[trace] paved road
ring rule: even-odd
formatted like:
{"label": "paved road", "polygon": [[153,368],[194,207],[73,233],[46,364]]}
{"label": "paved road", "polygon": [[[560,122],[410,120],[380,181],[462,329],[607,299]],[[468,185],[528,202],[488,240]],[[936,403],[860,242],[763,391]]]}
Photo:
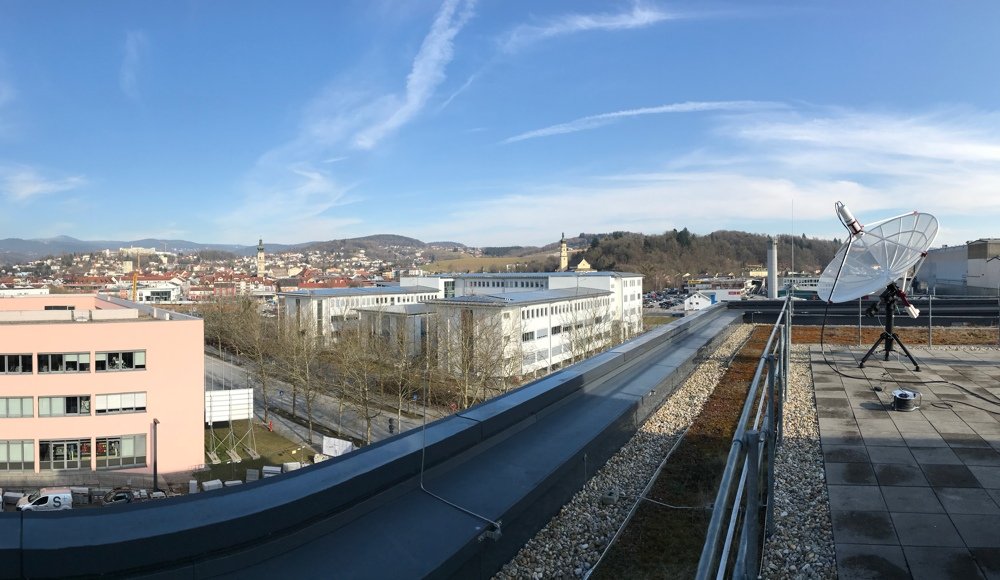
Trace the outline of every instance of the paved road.
{"label": "paved road", "polygon": [[[264,415],[262,390],[259,382],[251,375],[249,367],[241,365],[239,359],[231,359],[227,353],[225,361],[206,351],[205,358],[205,374],[206,388],[254,388],[255,415],[262,421]],[[322,394],[317,396],[313,404],[313,422],[358,438],[364,440],[365,423],[360,414],[349,405],[344,405],[342,412],[337,397]],[[276,431],[293,441],[309,445],[308,428],[278,414],[271,413],[270,418]],[[278,407],[290,414],[292,405],[291,386],[272,379],[269,389],[271,396],[270,401],[272,409]],[[396,423],[396,412],[383,410],[381,415],[373,419],[372,442],[389,437],[388,420],[391,416]],[[422,426],[422,419],[402,416],[403,431]],[[295,408],[299,417],[305,417],[305,406],[301,395]],[[428,409],[427,422],[433,421],[443,415],[436,409]],[[312,446],[316,451],[320,450],[323,436],[315,432]],[[411,411],[420,411],[415,404]],[[396,433],[401,430],[397,424]]]}

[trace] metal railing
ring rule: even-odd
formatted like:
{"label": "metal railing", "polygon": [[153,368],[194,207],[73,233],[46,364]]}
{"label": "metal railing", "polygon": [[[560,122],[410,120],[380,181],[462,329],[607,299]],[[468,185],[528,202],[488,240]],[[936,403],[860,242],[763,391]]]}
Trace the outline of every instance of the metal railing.
{"label": "metal railing", "polygon": [[792,302],[786,299],[758,362],[732,441],[731,447],[716,498],[697,572],[697,579],[722,578],[757,578],[760,565],[763,532],[769,535],[773,532],[774,458],[782,439],[783,423],[782,417],[789,370],[789,356],[791,344]]}

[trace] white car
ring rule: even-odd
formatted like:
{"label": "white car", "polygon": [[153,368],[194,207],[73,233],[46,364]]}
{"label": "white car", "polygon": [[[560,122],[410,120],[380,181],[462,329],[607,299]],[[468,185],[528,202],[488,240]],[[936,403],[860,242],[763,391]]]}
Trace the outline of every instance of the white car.
{"label": "white car", "polygon": [[72,509],[72,494],[70,488],[43,488],[38,491],[20,499],[17,503],[16,509],[19,511],[55,511]]}

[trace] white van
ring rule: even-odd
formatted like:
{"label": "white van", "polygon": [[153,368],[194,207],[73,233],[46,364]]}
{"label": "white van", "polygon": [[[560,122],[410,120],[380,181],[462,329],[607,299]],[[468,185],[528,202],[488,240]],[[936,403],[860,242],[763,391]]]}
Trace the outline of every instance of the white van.
{"label": "white van", "polygon": [[18,511],[52,511],[72,509],[72,494],[70,488],[43,488],[19,500],[16,507]]}

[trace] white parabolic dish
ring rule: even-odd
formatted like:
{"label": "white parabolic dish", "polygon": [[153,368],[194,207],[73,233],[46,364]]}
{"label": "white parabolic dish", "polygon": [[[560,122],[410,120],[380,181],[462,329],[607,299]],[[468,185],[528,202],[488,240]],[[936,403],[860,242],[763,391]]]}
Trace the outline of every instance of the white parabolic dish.
{"label": "white parabolic dish", "polygon": [[817,288],[818,298],[836,303],[856,299],[883,289],[905,274],[910,267],[917,263],[933,242],[938,232],[938,223],[936,217],[925,213],[914,212],[865,226],[862,232],[848,239],[822,273]]}

